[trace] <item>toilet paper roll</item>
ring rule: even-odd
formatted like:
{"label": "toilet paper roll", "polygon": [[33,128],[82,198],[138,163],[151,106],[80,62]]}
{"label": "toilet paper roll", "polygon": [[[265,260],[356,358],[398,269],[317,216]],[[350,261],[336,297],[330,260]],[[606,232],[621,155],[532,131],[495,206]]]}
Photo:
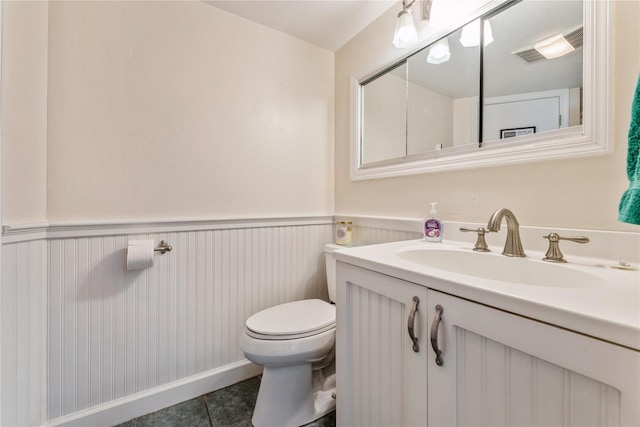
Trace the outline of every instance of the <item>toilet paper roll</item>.
{"label": "toilet paper roll", "polygon": [[154,260],[154,240],[131,240],[128,242],[127,255],[127,270],[135,270],[148,268],[153,266]]}

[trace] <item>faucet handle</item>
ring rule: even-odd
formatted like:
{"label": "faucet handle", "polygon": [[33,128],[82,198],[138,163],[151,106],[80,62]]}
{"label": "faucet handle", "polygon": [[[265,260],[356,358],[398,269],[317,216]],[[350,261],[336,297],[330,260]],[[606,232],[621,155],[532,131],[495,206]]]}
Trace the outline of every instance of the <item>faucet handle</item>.
{"label": "faucet handle", "polygon": [[583,236],[573,237],[563,237],[556,233],[551,233],[542,237],[549,240],[549,247],[543,259],[544,261],[553,262],[566,263],[567,261],[563,258],[563,254],[560,250],[558,241],[562,240],[566,240],[578,243],[584,244],[590,242],[589,238]]}
{"label": "faucet handle", "polygon": [[473,232],[477,233],[477,240],[473,249],[474,251],[481,252],[490,252],[484,236],[488,232],[485,228],[481,227],[477,229],[472,229],[461,227],[459,231],[466,232]]}

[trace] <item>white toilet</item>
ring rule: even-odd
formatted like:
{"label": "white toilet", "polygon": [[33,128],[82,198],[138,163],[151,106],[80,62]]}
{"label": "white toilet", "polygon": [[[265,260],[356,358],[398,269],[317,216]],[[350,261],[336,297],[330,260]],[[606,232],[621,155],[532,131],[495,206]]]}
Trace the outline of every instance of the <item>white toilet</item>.
{"label": "white toilet", "polygon": [[[252,422],[255,427],[276,427],[299,426],[312,422],[335,409],[335,400],[332,395],[335,390],[335,367],[334,362],[335,324],[336,315],[335,306],[322,300],[313,299],[291,302],[268,308],[251,316],[246,322],[245,332],[241,338],[240,346],[246,358],[264,368]],[[325,256],[329,297],[331,301],[335,301],[335,261],[332,253],[341,246],[330,244],[325,246]]]}

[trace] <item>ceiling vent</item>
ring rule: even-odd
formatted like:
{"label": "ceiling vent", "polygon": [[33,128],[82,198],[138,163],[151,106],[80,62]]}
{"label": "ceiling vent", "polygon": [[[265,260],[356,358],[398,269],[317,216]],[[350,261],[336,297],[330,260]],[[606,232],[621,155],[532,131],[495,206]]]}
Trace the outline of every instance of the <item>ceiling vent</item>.
{"label": "ceiling vent", "polygon": [[536,50],[532,48],[533,49],[529,49],[516,52],[513,52],[513,54],[517,55],[521,58],[528,63],[534,62],[539,60],[546,59],[545,57]]}
{"label": "ceiling vent", "polygon": [[[531,48],[513,52],[512,54],[516,55],[528,63],[546,59],[546,58],[535,49]],[[572,31],[563,37],[576,49],[583,46],[583,28],[581,25],[580,27]]]}
{"label": "ceiling vent", "polygon": [[582,26],[577,29],[565,35],[565,39],[576,49],[583,46],[583,28]]}

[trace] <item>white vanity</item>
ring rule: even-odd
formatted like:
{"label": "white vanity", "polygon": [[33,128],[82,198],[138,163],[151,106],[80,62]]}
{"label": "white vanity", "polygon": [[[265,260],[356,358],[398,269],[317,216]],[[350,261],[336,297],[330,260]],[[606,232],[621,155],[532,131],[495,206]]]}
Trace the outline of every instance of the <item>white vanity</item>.
{"label": "white vanity", "polygon": [[[338,289],[337,302],[337,424],[343,426],[545,425],[589,426],[593,425],[640,426],[640,273],[635,269],[619,269],[616,261],[573,256],[566,265],[542,262],[543,252],[528,252],[526,259],[501,256],[499,247],[488,253],[472,252],[472,245],[453,242],[436,244],[419,241],[405,241],[354,248],[336,252]],[[438,362],[436,351],[442,351]]]}

